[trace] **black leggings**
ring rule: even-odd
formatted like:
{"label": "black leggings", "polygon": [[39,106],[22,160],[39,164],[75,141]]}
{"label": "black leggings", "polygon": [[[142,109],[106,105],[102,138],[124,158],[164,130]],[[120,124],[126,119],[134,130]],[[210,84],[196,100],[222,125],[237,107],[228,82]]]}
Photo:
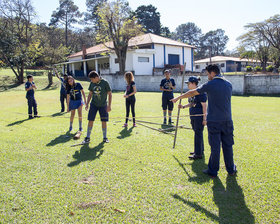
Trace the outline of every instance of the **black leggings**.
{"label": "black leggings", "polygon": [[127,98],[126,99],[126,119],[125,123],[129,122],[128,121],[128,119],[130,111],[130,107],[131,105],[131,110],[133,119],[133,123],[135,123],[135,104],[136,100],[135,96]]}

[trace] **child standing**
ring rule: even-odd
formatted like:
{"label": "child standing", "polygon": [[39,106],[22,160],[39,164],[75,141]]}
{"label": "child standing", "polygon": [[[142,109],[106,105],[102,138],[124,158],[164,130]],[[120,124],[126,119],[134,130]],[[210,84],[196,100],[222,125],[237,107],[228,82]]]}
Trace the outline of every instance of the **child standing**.
{"label": "child standing", "polygon": [[[183,109],[189,107],[189,111],[190,115],[201,115],[199,116],[190,116],[192,128],[195,134],[194,139],[194,152],[191,152],[189,158],[194,160],[198,159],[202,159],[204,152],[204,148],[203,133],[204,127],[206,124],[206,115],[207,107],[206,103],[207,99],[207,94],[203,93],[187,99],[189,103],[187,105],[183,105],[179,104],[178,107]],[[192,90],[196,89],[200,80],[201,79],[194,76],[190,76],[187,82],[188,88],[188,89]]]}
{"label": "child standing", "polygon": [[56,69],[54,69],[54,71],[56,75],[56,77],[60,80],[61,84],[60,93],[61,111],[62,112],[66,111],[65,110],[65,107],[64,102],[67,98],[66,86],[67,82],[67,74],[64,74],[62,79],[61,75],[60,77]]}
{"label": "child standing", "polygon": [[174,98],[173,94],[173,90],[174,90],[176,86],[175,82],[173,78],[170,78],[170,69],[169,71],[168,69],[164,71],[165,77],[165,79],[162,79],[161,82],[160,86],[160,90],[163,91],[162,96],[162,106],[164,119],[163,124],[166,124],[167,121],[166,116],[167,108],[168,110],[169,122],[167,123],[171,124],[173,123],[172,120],[172,115],[173,107],[174,105],[172,101],[169,101]]}
{"label": "child standing", "polygon": [[[90,104],[90,109],[88,113],[88,125],[87,136],[84,140],[83,143],[89,143],[90,141],[90,136],[95,118],[97,113],[97,111],[99,111],[100,117],[102,123],[103,141],[104,143],[108,143],[109,141],[107,137],[107,123],[109,119],[109,114],[108,114],[111,110],[112,95],[111,88],[108,82],[101,77],[96,71],[92,71],[89,73],[89,77],[91,81],[89,88],[89,93],[86,104],[86,111],[88,108],[89,102]],[[108,105],[107,102],[107,95],[109,100],[108,101]]]}
{"label": "child standing", "polygon": [[134,80],[134,76],[133,76],[132,72],[129,72],[125,73],[124,77],[127,84],[126,89],[124,96],[125,99],[126,97],[125,103],[126,101],[126,119],[124,124],[123,127],[127,127],[128,125],[127,126],[129,116],[130,108],[131,106],[131,110],[133,119],[133,127],[136,127],[135,118],[135,104],[136,100],[135,96],[136,92],[137,92],[136,87]]}
{"label": "child standing", "polygon": [[75,116],[75,112],[76,108],[78,110],[79,122],[79,131],[82,131],[82,109],[83,105],[82,96],[82,94],[85,102],[86,100],[82,85],[80,83],[76,83],[73,77],[72,76],[68,76],[67,81],[67,87],[66,85],[67,93],[67,112],[71,111],[70,122],[69,132],[71,132],[73,128],[73,121]]}
{"label": "child standing", "polygon": [[38,89],[33,81],[33,77],[32,75],[28,75],[27,78],[27,82],[25,84],[26,96],[28,104],[28,109],[29,119],[31,119],[33,118],[32,113],[32,107],[33,109],[35,119],[37,116],[38,118],[37,105],[34,94],[34,89]]}

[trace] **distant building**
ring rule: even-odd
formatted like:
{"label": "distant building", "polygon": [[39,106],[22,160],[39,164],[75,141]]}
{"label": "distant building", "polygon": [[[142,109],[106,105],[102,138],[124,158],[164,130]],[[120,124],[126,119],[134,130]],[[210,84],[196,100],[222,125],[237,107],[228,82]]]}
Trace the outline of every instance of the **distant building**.
{"label": "distant building", "polygon": [[219,56],[213,56],[215,57],[211,57],[211,62],[210,62],[210,58],[207,58],[195,61],[195,70],[196,72],[200,72],[204,71],[205,67],[211,63],[219,65],[220,68],[222,72],[235,72],[246,71],[246,66],[250,66],[254,67],[257,66],[261,66],[261,62],[258,60],[253,60],[243,59],[235,57]]}
{"label": "distant building", "polygon": [[[126,71],[133,71],[135,75],[152,75],[164,68],[167,65],[171,66],[173,65],[177,65],[181,68],[184,63],[186,63],[186,71],[194,71],[193,51],[196,47],[167,38],[162,37],[154,34],[149,33],[147,34],[141,35],[131,39],[129,43],[126,60]],[[104,44],[100,44],[83,50],[69,56],[68,58],[68,62],[61,63],[60,65],[68,65],[68,71],[76,76],[86,76],[90,71],[94,70],[98,71],[102,75],[119,73],[119,66],[117,57],[114,51],[109,49],[114,47],[112,41]]]}

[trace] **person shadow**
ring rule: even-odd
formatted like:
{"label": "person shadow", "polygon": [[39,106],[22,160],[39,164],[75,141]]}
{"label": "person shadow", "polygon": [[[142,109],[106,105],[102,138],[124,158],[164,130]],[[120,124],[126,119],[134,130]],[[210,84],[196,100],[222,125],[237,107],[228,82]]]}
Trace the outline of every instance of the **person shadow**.
{"label": "person shadow", "polygon": [[75,154],[73,155],[73,159],[74,157],[75,161],[73,161],[66,165],[69,167],[71,167],[79,165],[81,162],[90,161],[97,159],[101,157],[104,151],[102,148],[104,147],[104,143],[102,141],[101,143],[93,148],[91,148],[90,149],[89,144],[86,144],[81,147],[80,151],[75,151]]}
{"label": "person shadow", "polygon": [[[209,181],[209,179],[202,171],[207,168],[207,164],[205,163],[205,159],[204,155],[202,159],[194,160],[192,162],[188,163],[182,163],[177,157],[173,155],[173,157],[177,162],[180,167],[181,167],[188,177],[188,181],[192,182],[196,182],[200,184],[202,184]],[[191,176],[187,170],[186,167],[187,165],[191,165],[192,170],[195,174],[195,176]]]}
{"label": "person shadow", "polygon": [[212,186],[213,194],[213,199],[219,210],[218,215],[215,214],[209,211],[205,208],[200,205],[196,202],[193,202],[183,198],[177,194],[171,195],[174,199],[182,201],[185,204],[193,208],[198,212],[202,213],[214,221],[225,224],[229,223],[236,224],[234,223],[255,224],[255,219],[251,211],[246,205],[242,188],[238,184],[235,176],[228,176],[226,180],[226,187],[224,187],[219,177],[213,178],[213,188]]}
{"label": "person shadow", "polygon": [[73,138],[75,134],[73,133],[69,133],[71,132],[67,131],[66,134],[63,134],[50,141],[46,146],[56,146],[54,145],[65,143],[69,141]]}
{"label": "person shadow", "polygon": [[176,127],[177,126],[166,124],[162,124],[161,127],[162,130],[166,132],[171,132],[175,131]]}
{"label": "person shadow", "polygon": [[67,113],[65,112],[59,112],[52,114],[51,117],[56,117],[61,116]]}
{"label": "person shadow", "polygon": [[121,132],[118,133],[121,135],[116,137],[119,139],[123,139],[127,137],[131,136],[131,134],[133,130],[134,127],[129,128],[129,130],[126,126]]}
{"label": "person shadow", "polygon": [[8,124],[7,127],[8,127],[21,124],[26,121],[30,120],[32,119],[27,119],[29,118],[21,120]]}

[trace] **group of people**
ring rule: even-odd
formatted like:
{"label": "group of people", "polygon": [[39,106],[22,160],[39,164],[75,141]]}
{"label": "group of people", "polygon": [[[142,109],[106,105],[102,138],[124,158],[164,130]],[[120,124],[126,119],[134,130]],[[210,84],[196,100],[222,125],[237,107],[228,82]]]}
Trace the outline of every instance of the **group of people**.
{"label": "group of people", "polygon": [[[194,152],[191,152],[189,158],[194,160],[203,158],[204,150],[203,129],[207,125],[208,131],[208,138],[211,149],[211,154],[209,160],[208,169],[203,172],[213,177],[217,176],[219,168],[220,151],[221,142],[227,171],[230,175],[235,175],[237,171],[233,159],[233,124],[231,116],[231,102],[232,86],[220,73],[218,65],[208,65],[206,69],[209,81],[198,87],[200,79],[194,76],[189,77],[187,83],[189,91],[178,97],[174,98],[173,92],[176,87],[175,80],[170,77],[170,70],[164,70],[165,78],[161,80],[160,88],[162,95],[163,124],[167,124],[167,109],[168,111],[168,124],[172,125],[172,112],[175,104],[179,99],[188,98],[188,104],[184,105],[178,104],[179,109],[189,108],[192,128],[194,132]],[[111,109],[112,97],[112,91],[109,83],[99,75],[95,70],[88,74],[91,81],[89,88],[89,96],[86,98],[82,85],[74,80],[72,76],[57,77],[61,80],[61,89],[60,93],[61,109],[63,113],[65,109],[64,104],[65,98],[67,103],[67,112],[71,112],[69,131],[73,130],[73,122],[76,110],[78,110],[79,120],[79,131],[83,131],[82,124],[82,108],[84,104],[87,111],[89,107],[87,135],[82,143],[89,143],[93,125],[97,112],[99,113],[102,124],[103,142],[108,144],[107,131],[107,123]],[[131,108],[132,115],[133,127],[136,127],[135,114],[136,91],[136,86],[132,72],[127,72],[124,77],[127,85],[126,90],[124,95],[126,108],[126,116],[123,128],[128,126],[129,113]],[[28,108],[29,118],[32,119],[32,106],[34,109],[34,117],[38,116],[36,101],[34,97],[34,90],[36,87],[33,81],[33,77],[28,76],[28,81],[25,86],[27,92],[26,97],[28,101]],[[208,97],[208,109],[206,102]]]}

